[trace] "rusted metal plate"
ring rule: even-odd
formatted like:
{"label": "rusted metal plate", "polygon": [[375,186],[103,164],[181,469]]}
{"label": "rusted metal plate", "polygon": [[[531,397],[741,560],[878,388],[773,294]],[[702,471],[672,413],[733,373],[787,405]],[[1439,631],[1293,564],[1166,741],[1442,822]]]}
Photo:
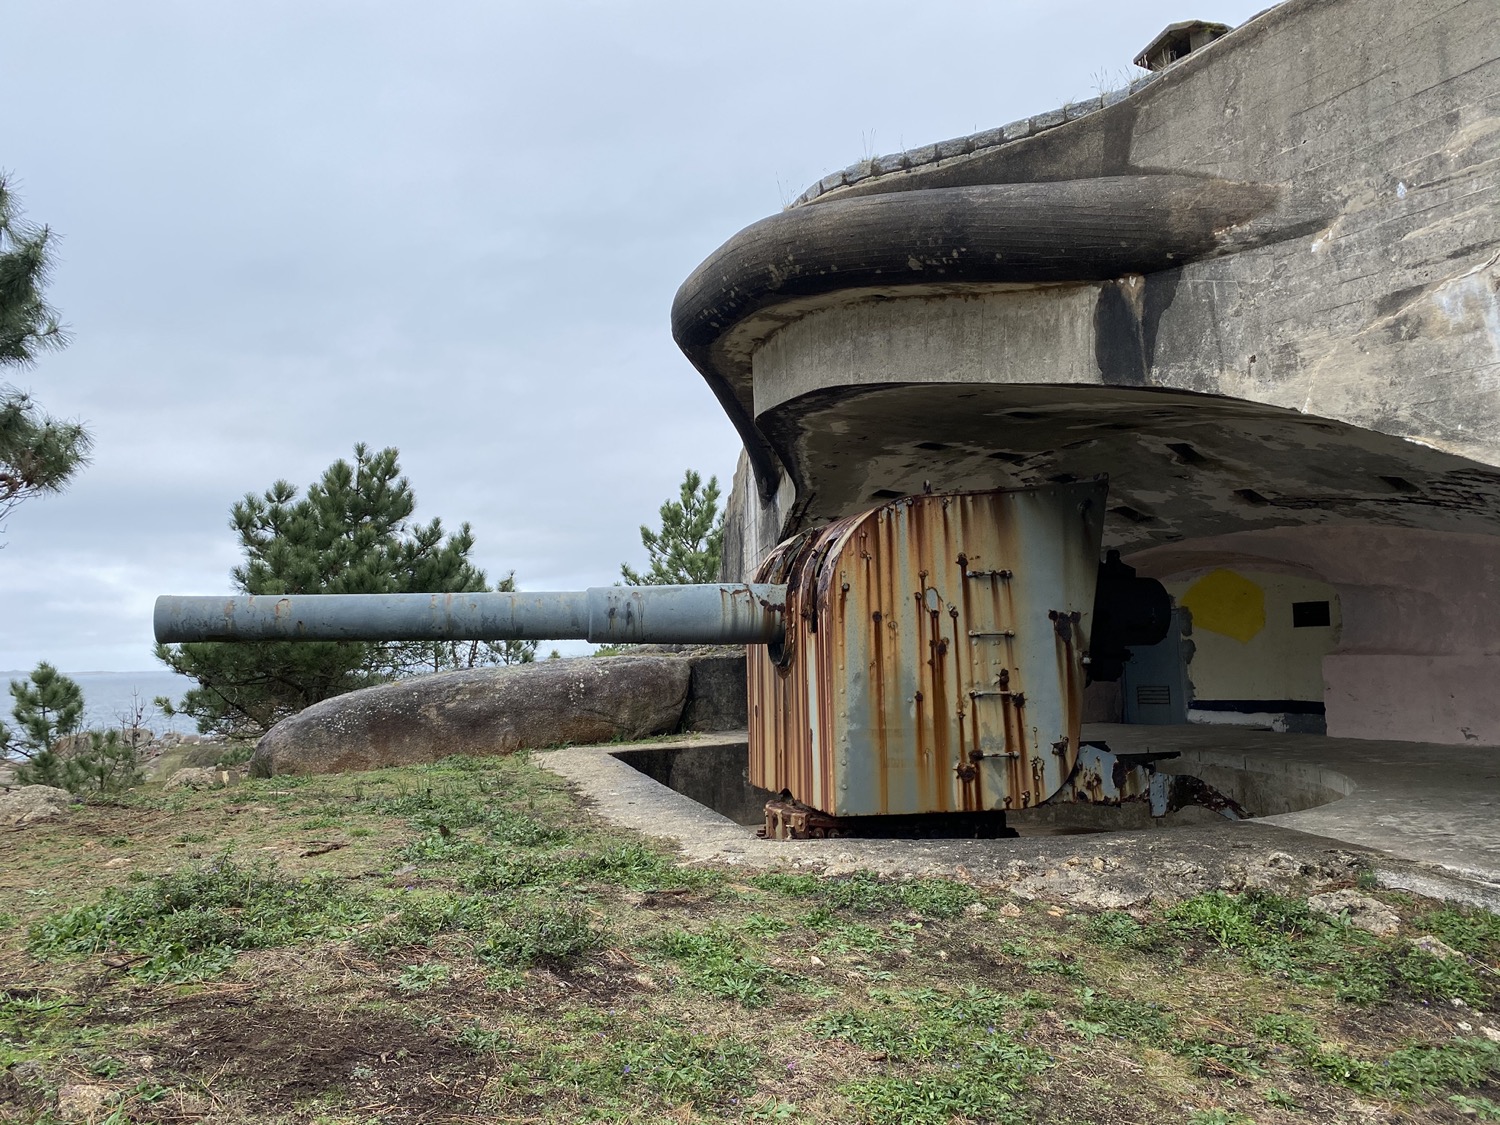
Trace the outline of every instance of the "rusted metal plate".
{"label": "rusted metal plate", "polygon": [[765,825],[757,834],[763,838],[779,840],[835,838],[844,834],[839,819],[802,805],[793,800],[777,799],[765,803]]}
{"label": "rusted metal plate", "polygon": [[782,643],[749,657],[751,781],[836,817],[1018,809],[1042,802],[1063,784],[1077,755],[1086,647],[1096,580],[1107,484],[1103,480],[1041,489],[939,494],[905,498],[811,532],[778,548],[763,566],[760,581],[787,584],[786,634]]}
{"label": "rusted metal plate", "polygon": [[1216,812],[1230,820],[1246,819],[1251,815],[1239,803],[1199,778],[1187,774],[1159,772],[1158,761],[1177,758],[1177,752],[1116,754],[1103,742],[1084,744],[1076,760],[1073,773],[1051,799],[1055,805],[1069,802],[1117,806],[1133,801],[1149,803],[1152,817],[1159,817],[1188,806],[1196,806]]}
{"label": "rusted metal plate", "polygon": [[1170,776],[1156,772],[1153,760],[1138,761],[1115,754],[1106,745],[1089,743],[1082,747],[1067,788],[1058,794],[1057,798],[1085,803],[1119,805],[1126,801],[1144,800],[1149,802],[1153,816],[1165,816],[1168,810]]}

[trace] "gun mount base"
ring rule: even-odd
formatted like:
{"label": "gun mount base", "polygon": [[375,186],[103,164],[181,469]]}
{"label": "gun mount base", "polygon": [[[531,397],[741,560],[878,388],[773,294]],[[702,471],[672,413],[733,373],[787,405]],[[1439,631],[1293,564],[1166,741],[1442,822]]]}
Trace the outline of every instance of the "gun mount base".
{"label": "gun mount base", "polygon": [[839,838],[932,839],[991,839],[1015,837],[1019,834],[1007,825],[1004,811],[963,812],[901,815],[834,816],[802,804],[785,793],[765,804],[765,825],[757,831],[757,837],[775,840],[798,840]]}

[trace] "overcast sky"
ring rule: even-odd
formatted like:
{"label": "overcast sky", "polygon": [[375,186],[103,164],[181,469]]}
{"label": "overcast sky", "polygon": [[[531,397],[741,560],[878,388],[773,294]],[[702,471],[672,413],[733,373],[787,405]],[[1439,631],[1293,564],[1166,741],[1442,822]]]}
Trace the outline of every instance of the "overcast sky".
{"label": "overcast sky", "polygon": [[1166,23],[1191,17],[1240,24],[1269,0],[1021,0],[825,3],[397,3],[20,0],[7,6],[0,158],[28,215],[62,235],[51,297],[74,334],[72,346],[11,377],[53,413],[86,420],[98,441],[94,460],[65,495],[22,505],[0,535],[0,669],[27,669],[44,658],[69,671],[150,669],[150,608],[157,593],[225,593],[238,552],[226,519],[232,502],[283,477],[303,487],[357,442],[398,447],[423,517],[474,526],[477,560],[493,577],[513,569],[523,589],[564,589],[614,582],[622,561],[644,566],[638,532],[692,466],[728,486],[739,443],[705,384],[671,343],[667,316],[676,287],[716,246],[829,172],[861,159],[995,126],[1101,92],[1138,74],[1129,61]]}

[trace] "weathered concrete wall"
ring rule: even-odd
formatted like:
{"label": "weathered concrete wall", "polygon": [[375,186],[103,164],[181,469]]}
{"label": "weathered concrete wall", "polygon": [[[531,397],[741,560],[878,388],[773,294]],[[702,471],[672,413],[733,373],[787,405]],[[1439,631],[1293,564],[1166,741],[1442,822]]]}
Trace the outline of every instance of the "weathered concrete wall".
{"label": "weathered concrete wall", "polygon": [[731,490],[725,508],[725,533],[722,545],[720,580],[730,582],[753,581],[760,563],[777,543],[781,522],[776,502],[763,500],[756,487],[748,457],[742,452],[736,466]]}
{"label": "weathered concrete wall", "polygon": [[1326,704],[1330,732],[1356,738],[1494,745],[1500,742],[1500,706],[1495,703],[1496,685],[1500,680],[1500,655],[1433,656],[1400,654],[1341,654],[1325,658]]}
{"label": "weathered concrete wall", "polygon": [[[1034,287],[947,283],[943,254],[962,261],[966,248],[921,246],[908,273],[883,286],[788,301],[724,353],[722,377],[748,406],[798,485],[775,506],[784,531],[860,509],[876,491],[906,491],[913,475],[956,487],[975,474],[963,458],[976,444],[938,450],[946,423],[967,415],[969,384],[1167,388],[1274,406],[1433,446],[1487,468],[1500,462],[1500,8],[1483,0],[1438,0],[1417,6],[1390,0],[1291,0],[1175,65],[1150,84],[1093,113],[1059,113],[1057,128],[1008,130],[1016,139],[967,153],[951,142],[883,165],[851,186],[830,186],[806,206],[814,210],[869,195],[1005,184],[1171,173],[1274,186],[1273,211],[1228,232],[1218,253],[1143,276]],[[820,440],[839,427],[861,466],[883,456],[885,473],[850,471],[851,458],[831,458]],[[922,434],[904,423],[910,398],[880,392],[915,385],[927,388]],[[1261,490],[1271,505],[1294,509],[1304,497],[1276,495],[1273,463]],[[1065,456],[1055,454],[1050,472],[1071,472]],[[1166,518],[1156,541],[1172,537]],[[1112,532],[1135,531],[1118,518]]]}
{"label": "weathered concrete wall", "polygon": [[[1500,448],[1500,271],[1497,171],[1500,167],[1500,7],[1486,0],[1291,0],[1179,63],[1141,91],[1096,115],[978,154],[929,164],[824,194],[813,206],[863,193],[1172,171],[1283,186],[1282,208],[1311,230],[1144,278],[1144,293],[1124,299],[1129,315],[1103,332],[1111,354],[1088,377],[1214,393],[1298,409],[1426,442],[1495,465]],[[1068,378],[1071,357],[1044,378]]]}

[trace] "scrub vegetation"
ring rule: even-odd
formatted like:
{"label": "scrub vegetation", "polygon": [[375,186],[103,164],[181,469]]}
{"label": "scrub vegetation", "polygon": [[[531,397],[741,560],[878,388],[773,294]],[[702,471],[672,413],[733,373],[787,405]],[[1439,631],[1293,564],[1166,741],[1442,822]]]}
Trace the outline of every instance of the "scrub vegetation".
{"label": "scrub vegetation", "polygon": [[0,872],[0,1120],[57,1123],[88,1111],[111,1124],[162,1122],[774,1121],[896,1123],[1246,1123],[1500,1120],[1500,920],[1487,914],[1373,890],[1403,918],[1402,932],[1378,938],[1278,894],[1208,894],[1146,913],[1080,913],[952,881],[686,865],[668,850],[594,820],[551,775],[522,759],[449,760],[435,766],[312,779],[274,778],[209,792],[134,791],[7,837]]}
{"label": "scrub vegetation", "polygon": [[123,716],[121,730],[83,730],[84,696],[77,683],[46,662],[40,662],[26,679],[9,681],[9,693],[14,703],[10,713],[18,728],[13,732],[0,720],[0,765],[14,764],[15,780],[22,785],[44,785],[67,790],[76,797],[94,797],[117,793],[140,783],[140,750],[148,733],[143,729],[144,707],[137,698],[131,715]]}

